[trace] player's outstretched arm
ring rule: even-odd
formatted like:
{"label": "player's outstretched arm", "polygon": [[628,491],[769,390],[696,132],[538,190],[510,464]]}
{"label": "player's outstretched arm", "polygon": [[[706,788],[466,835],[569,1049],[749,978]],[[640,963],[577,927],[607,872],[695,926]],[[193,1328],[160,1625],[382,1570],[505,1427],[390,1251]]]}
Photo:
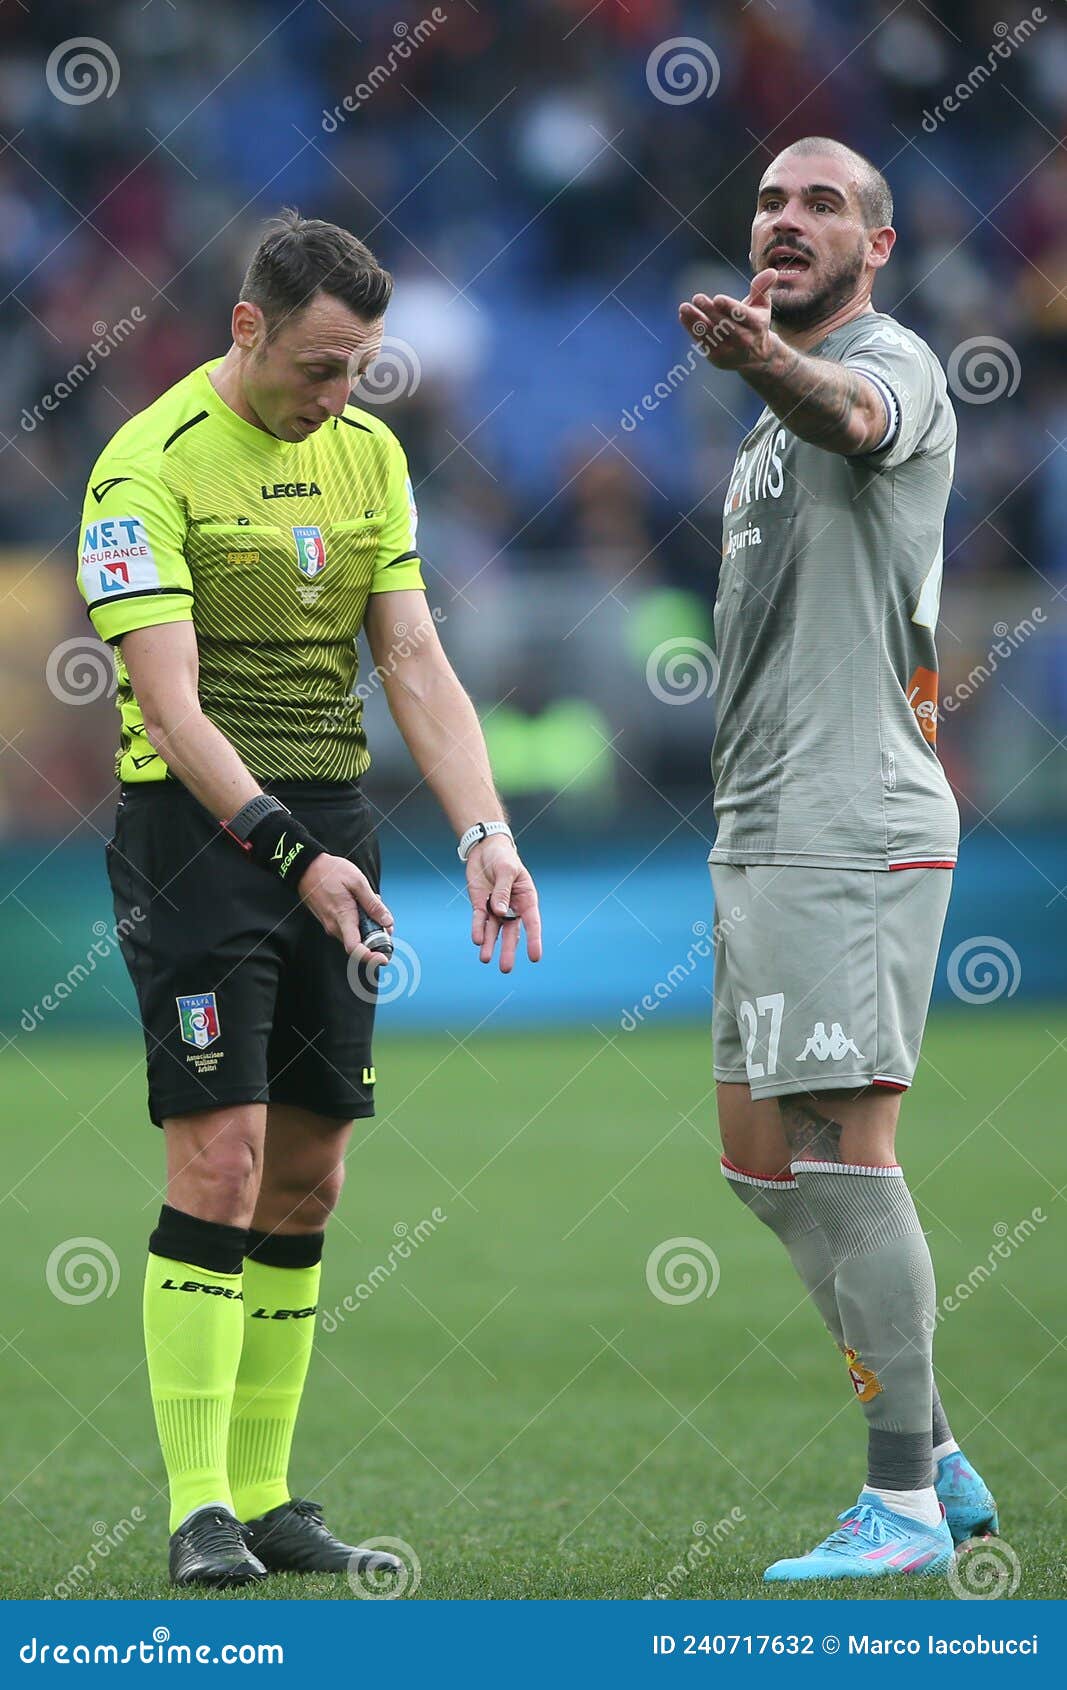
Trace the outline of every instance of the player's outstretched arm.
{"label": "player's outstretched arm", "polygon": [[[263,790],[230,741],[203,712],[198,693],[198,651],[194,625],[190,620],[133,630],[122,638],[122,653],[143,718],[147,738],[174,774],[222,825]],[[346,859],[325,852],[320,850],[295,877],[301,899],[329,933],[376,970],[383,958],[363,945],[359,927],[359,909],[364,909],[374,922],[391,932],[394,918],[361,871]],[[248,872],[260,872],[251,864]]]}
{"label": "player's outstretched arm", "polygon": [[[419,770],[436,795],[458,837],[476,822],[505,821],[504,807],[496,791],[481,726],[471,702],[447,659],[423,591],[411,589],[371,595],[364,624],[377,673],[381,678],[390,710]],[[537,891],[508,834],[491,834],[471,849],[466,862],[468,891],[473,911],[471,934],[483,962],[490,962],[501,931],[500,969],[507,974],[514,966],[520,925],[524,928],[529,959],[539,961],[542,951]]]}
{"label": "player's outstretched arm", "polygon": [[843,364],[795,351],[771,327],[770,292],[777,278],[776,270],[766,269],[755,277],[745,301],[699,293],[679,307],[679,319],[708,359],[718,368],[736,371],[800,440],[846,456],[874,451],[884,442],[890,422],[885,400],[871,381]]}

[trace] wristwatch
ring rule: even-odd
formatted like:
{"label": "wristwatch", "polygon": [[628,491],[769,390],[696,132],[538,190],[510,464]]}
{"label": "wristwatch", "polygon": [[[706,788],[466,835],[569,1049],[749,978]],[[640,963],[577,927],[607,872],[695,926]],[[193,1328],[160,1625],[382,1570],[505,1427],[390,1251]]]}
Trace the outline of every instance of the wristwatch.
{"label": "wristwatch", "polygon": [[466,863],[472,848],[484,839],[493,834],[505,834],[514,842],[514,836],[509,825],[502,821],[491,821],[489,822],[477,822],[465,831],[458,843],[457,852],[461,862]]}

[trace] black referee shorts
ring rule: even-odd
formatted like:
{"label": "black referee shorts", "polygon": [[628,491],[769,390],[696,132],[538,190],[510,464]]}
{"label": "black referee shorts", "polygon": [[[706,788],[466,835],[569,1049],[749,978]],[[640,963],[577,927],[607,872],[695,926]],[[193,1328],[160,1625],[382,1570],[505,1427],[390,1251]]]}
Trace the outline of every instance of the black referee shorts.
{"label": "black referee shorts", "polygon": [[[170,780],[123,788],[106,857],[123,954],[136,991],[146,1042],[150,1118],[158,1125],[170,1116],[241,1102],[285,1102],[342,1120],[372,1116],[374,989],[362,972],[359,991],[349,982],[347,953],[285,886],[247,856],[180,782]],[[367,801],[353,782],[275,782],[266,784],[331,853],[348,857],[378,889],[380,861]]]}

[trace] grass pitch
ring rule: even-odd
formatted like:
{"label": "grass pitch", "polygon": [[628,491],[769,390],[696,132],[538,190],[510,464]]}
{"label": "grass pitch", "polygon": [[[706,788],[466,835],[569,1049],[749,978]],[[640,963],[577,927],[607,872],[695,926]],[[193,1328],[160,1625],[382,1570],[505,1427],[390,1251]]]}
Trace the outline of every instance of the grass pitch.
{"label": "grass pitch", "polygon": [[[855,1498],[863,1475],[864,1428],[841,1364],[773,1239],[724,1188],[718,1169],[708,1044],[703,1029],[651,1026],[631,1035],[588,1031],[403,1039],[387,1015],[376,1053],[380,1117],[360,1130],[350,1153],[348,1185],[327,1245],[322,1304],[337,1329],[319,1334],[294,1455],[292,1481],[344,1532],[402,1538],[420,1560],[420,1598],[789,1597],[759,1582],[768,1561],[814,1543]],[[2,1596],[154,1597],[172,1594],[166,1582],[166,1508],[141,1351],[140,1298],[145,1242],[158,1210],[163,1145],[144,1113],[141,1051],[136,1039],[20,1041],[0,1057],[7,1108],[2,1265],[5,1290]],[[905,1105],[900,1149],[932,1243],[941,1297],[963,1284],[936,1340],[942,1391],[956,1434],[1000,1498],[1003,1534],[1020,1562],[1019,1597],[1063,1594],[1063,1362],[1062,1225],[1067,1146],[1063,1125],[1063,1010],[1011,1013],[980,1007],[932,1020],[918,1086]],[[650,1292],[645,1265],[658,1244],[692,1238],[713,1249],[721,1272],[713,1295],[668,1304]],[[346,1579],[278,1579],[223,1599],[352,1597]],[[901,1580],[861,1586],[863,1596],[918,1600],[948,1595],[944,1581]],[[97,1269],[63,1265],[81,1238],[111,1289],[89,1298]],[[854,1596],[858,1587],[804,1585],[798,1595]]]}

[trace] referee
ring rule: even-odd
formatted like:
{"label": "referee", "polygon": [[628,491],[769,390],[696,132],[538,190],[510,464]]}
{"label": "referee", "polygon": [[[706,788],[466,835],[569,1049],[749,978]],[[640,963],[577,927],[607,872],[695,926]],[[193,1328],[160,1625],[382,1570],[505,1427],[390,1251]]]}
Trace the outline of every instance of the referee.
{"label": "referee", "polygon": [[122,734],[116,765],[121,791],[107,867],[145,1033],[150,1117],[166,1134],[167,1195],[149,1245],[143,1312],[149,1381],[170,1493],[170,1577],[175,1584],[232,1587],[279,1573],[390,1569],[394,1559],[341,1541],[325,1524],[320,1505],[290,1496],[286,1468],[311,1350],[325,1225],[340,1193],[351,1123],[373,1113],[374,978],[394,922],[379,893],[379,855],[361,780],[370,760],[354,685],[362,627],[399,730],[459,837],[481,961],[512,970],[521,924],[532,962],[542,954],[536,892],[506,822],[475,713],[441,648],[423,589],[413,496],[403,448],[379,418],[348,404],[349,391],[378,355],[393,281],[364,244],[342,228],[288,211],[268,226],[244,277],[227,354],[193,371],[117,432],[91,471],[80,543],[79,585],[97,632],[114,647]]}

